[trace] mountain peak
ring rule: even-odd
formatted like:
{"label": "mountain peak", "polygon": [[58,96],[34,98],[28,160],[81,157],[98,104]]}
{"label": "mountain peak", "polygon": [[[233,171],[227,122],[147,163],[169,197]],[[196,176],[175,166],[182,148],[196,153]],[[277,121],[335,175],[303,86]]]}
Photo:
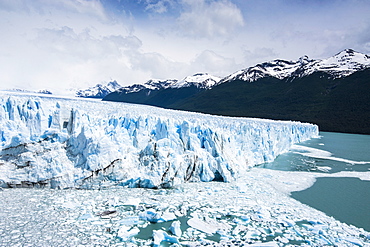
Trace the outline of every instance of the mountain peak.
{"label": "mountain peak", "polygon": [[84,90],[80,89],[81,90],[76,91],[75,95],[78,97],[91,98],[103,98],[108,94],[121,88],[121,86],[115,81],[111,81],[105,85],[101,84],[100,83],[93,87],[89,87],[89,88]]}
{"label": "mountain peak", "polygon": [[333,57],[348,57],[361,56],[359,57],[368,56],[364,54],[363,54],[352,49],[346,49],[334,55]]}
{"label": "mountain peak", "polygon": [[274,77],[279,79],[283,79],[291,76],[300,77],[309,75],[317,71],[321,71],[329,74],[336,78],[347,76],[357,71],[370,67],[370,56],[357,52],[352,49],[346,49],[327,59],[319,60],[310,59],[306,55],[301,57],[296,61],[289,61],[278,59],[269,62],[265,62],[236,72],[223,79],[222,82],[234,80],[240,80],[250,82],[252,82],[265,77]]}
{"label": "mountain peak", "polygon": [[356,52],[352,49],[346,49],[344,50],[348,53],[353,53]]}
{"label": "mountain peak", "polygon": [[268,77],[274,77],[279,79],[283,79],[290,76],[301,67],[307,63],[311,62],[307,56],[301,58],[297,61],[289,61],[280,59],[276,59],[272,61],[262,63],[234,73],[227,77],[222,80],[222,82],[233,80],[240,80],[244,81],[253,82],[261,78]]}
{"label": "mountain peak", "polygon": [[306,55],[303,56],[298,59],[298,60],[300,64],[304,65],[309,63],[315,60],[310,60],[308,56]]}
{"label": "mountain peak", "polygon": [[194,86],[199,88],[203,88],[208,89],[216,85],[220,82],[221,78],[214,76],[210,75],[207,73],[196,73],[196,74],[189,76],[185,77],[185,78],[174,85],[171,87],[176,88]]}
{"label": "mountain peak", "polygon": [[155,90],[164,89],[168,88],[177,83],[178,80],[174,79],[160,80],[156,79],[152,79],[148,81],[143,85],[147,88],[151,90]]}
{"label": "mountain peak", "polygon": [[106,85],[109,87],[120,88],[121,87],[119,83],[118,85],[118,82],[115,80],[110,82]]}
{"label": "mountain peak", "polygon": [[362,70],[370,66],[370,58],[368,55],[355,51],[352,49],[346,49],[333,56],[319,61],[309,68],[307,70],[308,74],[312,73],[316,71],[322,71],[332,75],[336,78],[347,76],[357,71]]}

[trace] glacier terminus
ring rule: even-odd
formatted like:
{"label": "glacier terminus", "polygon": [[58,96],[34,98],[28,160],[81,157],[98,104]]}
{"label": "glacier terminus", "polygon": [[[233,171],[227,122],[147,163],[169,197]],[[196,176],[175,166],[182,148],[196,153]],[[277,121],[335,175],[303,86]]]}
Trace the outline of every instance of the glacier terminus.
{"label": "glacier terminus", "polygon": [[3,92],[0,99],[0,178],[1,187],[87,188],[101,188],[117,185],[146,188],[169,188],[185,182],[234,181],[255,165],[274,160],[279,154],[287,152],[292,145],[318,136],[318,125],[296,122],[214,116],[188,112],[169,110],[153,107],[122,103],[104,102],[93,100],[58,98],[7,93]]}

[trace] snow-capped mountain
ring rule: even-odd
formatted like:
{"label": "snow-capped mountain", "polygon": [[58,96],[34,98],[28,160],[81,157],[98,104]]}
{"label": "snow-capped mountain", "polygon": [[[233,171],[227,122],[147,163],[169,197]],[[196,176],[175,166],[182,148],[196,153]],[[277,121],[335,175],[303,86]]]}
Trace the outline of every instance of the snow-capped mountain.
{"label": "snow-capped mountain", "polygon": [[268,77],[273,77],[281,79],[291,76],[295,72],[304,65],[312,62],[315,60],[311,60],[306,56],[305,56],[296,61],[275,60],[268,62],[262,63],[236,72],[222,79],[221,83],[234,80],[239,80],[251,82],[256,81],[261,78]]}
{"label": "snow-capped mountain", "polygon": [[317,61],[311,64],[304,65],[304,70],[306,71],[304,75],[309,75],[316,71],[322,71],[332,75],[336,78],[339,78],[351,75],[353,73],[364,69],[370,67],[370,56],[368,55],[357,52],[351,49],[347,49],[329,58]]}
{"label": "snow-capped mountain", "polygon": [[101,84],[97,84],[96,86],[88,88],[89,89],[83,89],[77,90],[75,94],[77,97],[92,98],[103,98],[108,94],[117,90],[122,87],[115,81],[111,81],[113,82],[110,82],[105,85]]}
{"label": "snow-capped mountain", "polygon": [[198,73],[191,76],[188,76],[181,80],[174,79],[162,80],[152,79],[143,84],[136,84],[120,88],[117,92],[126,94],[135,93],[144,90],[149,90],[153,91],[171,88],[184,88],[194,86],[201,89],[209,89],[216,85],[220,82],[221,78],[204,73]]}
{"label": "snow-capped mountain", "polygon": [[179,81],[175,79],[167,80],[150,80],[143,84],[137,84],[120,88],[120,89],[107,95],[103,100],[108,101],[117,101],[140,104],[153,105],[153,106],[166,107],[176,102],[193,96],[202,91],[210,90],[220,82],[220,78],[204,73],[199,73],[191,76],[188,76]]}
{"label": "snow-capped mountain", "polygon": [[44,89],[36,91],[26,90],[24,89],[15,88],[11,89],[4,90],[6,91],[13,92],[26,93],[41,94],[50,94],[51,96],[52,92],[51,91]]}
{"label": "snow-capped mountain", "polygon": [[307,56],[302,56],[296,61],[290,61],[279,59],[274,60],[269,62],[265,62],[245,69],[240,70],[224,78],[220,78],[206,73],[199,73],[189,76],[188,76],[181,80],[172,79],[166,80],[158,80],[152,79],[143,84],[136,84],[119,88],[117,93],[124,94],[136,93],[143,90],[152,91],[173,88],[184,88],[194,86],[200,89],[211,89],[215,86],[229,81],[238,80],[253,82],[266,77],[273,77],[279,79],[284,79],[290,77],[300,77],[307,76],[315,72],[320,71],[327,73],[334,78],[338,78],[349,75],[357,71],[370,67],[370,56],[355,51],[351,49],[347,49],[326,59],[319,60],[311,59]]}
{"label": "snow-capped mountain", "polygon": [[160,80],[152,79],[143,84],[134,84],[129,86],[121,87],[121,88],[117,90],[117,92],[126,94],[135,93],[146,89],[151,90],[156,90],[165,89],[170,87],[178,82],[178,80],[174,79],[164,80]]}
{"label": "snow-capped mountain", "polygon": [[278,79],[284,79],[290,77],[303,77],[319,71],[330,74],[334,78],[339,78],[350,75],[355,72],[370,67],[370,56],[355,51],[351,49],[347,49],[329,58],[321,60],[310,59],[306,56],[301,57],[297,61],[275,60],[259,64],[236,72],[222,79],[220,83],[236,80],[240,80],[249,82],[253,82],[261,78],[268,77],[274,77]]}
{"label": "snow-capped mountain", "polygon": [[176,83],[171,86],[173,88],[177,88],[193,86],[204,89],[209,89],[213,87],[219,83],[221,79],[221,78],[207,74],[208,73],[198,73],[191,76],[186,77],[182,80]]}

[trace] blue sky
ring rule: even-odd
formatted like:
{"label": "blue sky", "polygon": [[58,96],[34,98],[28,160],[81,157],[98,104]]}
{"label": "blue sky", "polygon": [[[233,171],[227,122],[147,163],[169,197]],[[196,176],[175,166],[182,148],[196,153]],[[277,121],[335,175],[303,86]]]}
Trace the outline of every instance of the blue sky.
{"label": "blue sky", "polygon": [[12,88],[20,88],[34,90],[49,89],[55,92],[60,92],[67,88],[84,88],[116,79],[122,85],[145,82],[150,79],[181,79],[185,76],[200,72],[205,72],[221,77],[258,63],[275,59],[295,60],[304,55],[317,59],[328,57],[348,47],[370,55],[370,1],[364,0],[119,0],[0,0],[0,26],[1,30],[0,61],[1,89]]}

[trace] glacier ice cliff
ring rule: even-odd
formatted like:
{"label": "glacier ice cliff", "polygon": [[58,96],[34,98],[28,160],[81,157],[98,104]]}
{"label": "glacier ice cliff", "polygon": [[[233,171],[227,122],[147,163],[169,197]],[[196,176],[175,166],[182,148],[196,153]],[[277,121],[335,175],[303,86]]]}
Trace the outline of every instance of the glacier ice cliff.
{"label": "glacier ice cliff", "polygon": [[236,179],[255,165],[272,161],[280,154],[288,151],[293,144],[318,136],[318,126],[306,123],[245,118],[233,118],[170,110],[147,106],[91,100],[42,97],[27,95],[18,95],[0,92],[0,187],[99,188],[112,185],[119,185],[131,187],[164,188],[185,182],[208,181],[221,181],[228,182]]}

